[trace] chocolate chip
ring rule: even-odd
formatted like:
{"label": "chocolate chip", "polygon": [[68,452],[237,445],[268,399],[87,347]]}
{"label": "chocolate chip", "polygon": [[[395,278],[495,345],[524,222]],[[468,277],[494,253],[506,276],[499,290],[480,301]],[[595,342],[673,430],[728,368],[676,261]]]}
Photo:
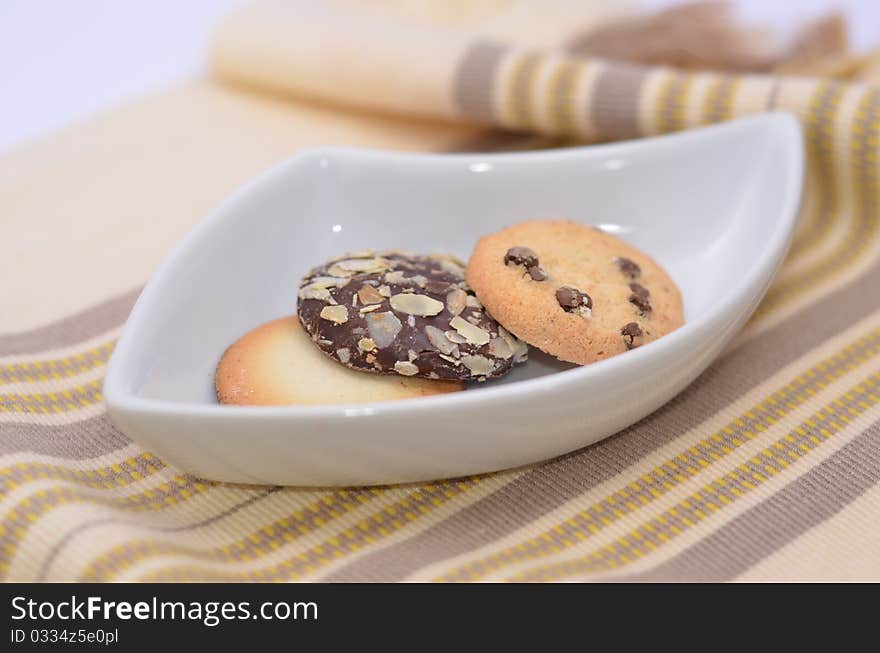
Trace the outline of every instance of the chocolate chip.
{"label": "chocolate chip", "polygon": [[650,300],[650,293],[647,288],[637,283],[631,283],[629,286],[632,292],[628,299],[632,303],[643,313],[646,313],[652,311],[652,306]]}
{"label": "chocolate chip", "polygon": [[625,342],[627,349],[632,349],[642,344],[641,341],[643,334],[641,327],[635,322],[631,322],[621,327],[621,333]]}
{"label": "chocolate chip", "polygon": [[640,277],[641,273],[640,267],[636,263],[629,259],[624,257],[618,257],[614,259],[622,273],[632,280],[634,280]]}
{"label": "chocolate chip", "polygon": [[566,286],[562,286],[556,292],[556,297],[559,304],[566,312],[574,312],[580,309],[592,309],[592,299],[588,294],[572,287]]}
{"label": "chocolate chip", "polygon": [[539,263],[537,255],[534,251],[527,247],[516,246],[509,249],[504,257],[505,266],[511,264],[517,265],[521,265],[527,268],[537,267]]}
{"label": "chocolate chip", "polygon": [[511,264],[524,266],[531,279],[535,281],[543,281],[548,278],[546,272],[540,268],[538,258],[535,252],[527,247],[516,246],[509,249],[503,258],[505,265]]}
{"label": "chocolate chip", "polygon": [[527,267],[527,272],[534,281],[543,281],[547,279],[546,273],[539,267],[533,267]]}

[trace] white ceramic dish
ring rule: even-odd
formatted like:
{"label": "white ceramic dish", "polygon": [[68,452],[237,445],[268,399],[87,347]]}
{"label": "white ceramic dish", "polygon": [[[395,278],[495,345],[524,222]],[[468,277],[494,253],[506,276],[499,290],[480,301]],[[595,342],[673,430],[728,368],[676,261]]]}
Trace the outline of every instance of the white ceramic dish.
{"label": "white ceramic dish", "polygon": [[[330,148],[300,153],[247,185],[198,225],[156,272],[138,300],[110,363],[104,391],[111,418],[125,433],[171,463],[205,478],[244,483],[327,485],[392,483],[465,475],[532,463],[593,443],[643,418],[674,396],[706,368],[754,310],[785,253],[794,228],[801,190],[803,159],[801,132],[794,117],[769,114],[676,135],[600,146],[500,155],[412,155]],[[297,281],[310,266],[349,250],[394,248],[452,252],[466,259],[478,236],[514,222],[541,217],[567,217],[602,226],[656,257],[678,283],[684,296],[687,324],[659,341],[582,369],[555,364],[533,351],[532,360],[504,380],[452,395],[372,404],[311,407],[233,407],[217,405],[213,390],[213,370],[224,349],[246,331],[267,320],[295,312]]]}

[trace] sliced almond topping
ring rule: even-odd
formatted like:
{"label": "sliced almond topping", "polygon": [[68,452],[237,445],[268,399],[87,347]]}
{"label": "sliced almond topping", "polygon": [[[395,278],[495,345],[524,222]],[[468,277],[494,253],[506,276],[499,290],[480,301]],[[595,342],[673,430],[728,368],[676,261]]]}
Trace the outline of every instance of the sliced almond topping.
{"label": "sliced almond topping", "polygon": [[357,292],[357,296],[363,305],[377,304],[382,302],[385,298],[373,286],[364,284]]}
{"label": "sliced almond topping", "polygon": [[391,311],[377,313],[371,313],[366,317],[368,332],[378,348],[384,348],[390,345],[402,328],[402,323]]}
{"label": "sliced almond topping", "polygon": [[396,284],[400,285],[405,284],[409,281],[402,270],[396,270],[391,272],[387,272],[384,276],[384,282],[391,284]]}
{"label": "sliced almond topping", "polygon": [[499,325],[499,334],[513,351],[514,363],[520,363],[526,361],[528,357],[528,347],[525,342],[516,338]]}
{"label": "sliced almond topping", "polygon": [[443,270],[458,277],[463,276],[465,269],[465,264],[453,256],[447,255],[434,255],[431,257],[438,261]]}
{"label": "sliced almond topping", "polygon": [[465,338],[468,343],[480,346],[488,343],[490,339],[489,332],[464,320],[460,316],[456,316],[450,322],[450,326],[458,332],[461,336]]}
{"label": "sliced almond topping", "polygon": [[392,308],[398,311],[412,315],[425,316],[433,316],[438,314],[442,311],[444,307],[443,303],[428,296],[410,293],[406,294],[401,293],[390,297],[390,303]]}
{"label": "sliced almond topping", "polygon": [[466,295],[466,306],[474,308],[481,309],[484,307],[479,300],[475,295]]}
{"label": "sliced almond topping", "polygon": [[308,286],[319,288],[343,287],[349,283],[350,279],[344,277],[330,276],[319,276],[312,279]]}
{"label": "sliced almond topping", "polygon": [[465,338],[457,332],[453,330],[448,330],[443,333],[451,342],[458,344],[464,344],[468,342],[466,338]]}
{"label": "sliced almond topping", "polygon": [[344,259],[337,262],[333,265],[349,272],[374,272],[387,269],[389,265],[388,261],[379,257],[373,258],[354,258]]}
{"label": "sliced almond topping", "polygon": [[331,298],[329,290],[325,288],[316,288],[310,285],[301,288],[297,296],[301,299],[313,299],[327,301]]}
{"label": "sliced almond topping", "polygon": [[354,276],[355,272],[343,269],[336,264],[332,264],[327,270],[329,274],[334,275],[338,277],[349,277]]}
{"label": "sliced almond topping", "polygon": [[439,329],[428,324],[425,329],[428,340],[437,350],[444,354],[448,355],[452,354],[453,350],[457,348],[455,344]]}
{"label": "sliced almond topping", "polygon": [[403,361],[397,361],[394,365],[394,370],[400,374],[406,376],[412,376],[418,373],[419,371],[418,367],[411,362]]}
{"label": "sliced almond topping", "polygon": [[343,364],[347,364],[350,359],[350,350],[347,348],[341,348],[336,350],[337,357]]}
{"label": "sliced almond topping", "polygon": [[467,292],[457,288],[449,292],[446,297],[446,304],[447,308],[452,315],[458,315],[463,311],[467,304]]}
{"label": "sliced almond topping", "polygon": [[466,355],[461,358],[462,363],[469,369],[474,376],[487,376],[492,372],[494,365],[493,361],[483,356],[477,355]]}
{"label": "sliced almond topping", "polygon": [[418,356],[418,355],[414,350],[410,349],[408,351],[408,360],[411,362],[415,360]]}
{"label": "sliced almond topping", "polygon": [[505,339],[501,338],[494,338],[490,340],[488,352],[496,358],[500,358],[505,360],[510,358],[513,354],[513,350]]}
{"label": "sliced almond topping", "polygon": [[377,304],[372,304],[374,305],[365,306],[359,309],[360,314],[363,315],[379,309],[381,306]]}
{"label": "sliced almond topping", "polygon": [[361,338],[357,344],[359,350],[363,352],[367,352],[372,351],[376,349],[376,345],[374,341],[370,338]]}
{"label": "sliced almond topping", "polygon": [[333,306],[326,306],[321,310],[320,315],[321,318],[337,324],[341,324],[348,321],[348,312],[347,307],[338,305]]}

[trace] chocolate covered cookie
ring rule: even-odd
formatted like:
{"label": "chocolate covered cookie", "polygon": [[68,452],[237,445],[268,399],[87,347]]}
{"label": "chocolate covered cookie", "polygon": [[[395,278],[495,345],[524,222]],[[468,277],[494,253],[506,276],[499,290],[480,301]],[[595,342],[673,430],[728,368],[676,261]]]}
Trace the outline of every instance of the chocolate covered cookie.
{"label": "chocolate covered cookie", "polygon": [[593,227],[569,221],[531,221],[518,224],[482,238],[477,244],[467,267],[467,280],[483,304],[509,331],[528,343],[565,361],[584,364],[604,359],[648,343],[678,328],[684,322],[681,296],[674,282],[652,258],[617,238]]}
{"label": "chocolate covered cookie", "polygon": [[418,255],[390,251],[352,253],[314,268],[303,280],[298,293],[298,314],[303,327],[322,351],[348,367],[367,372],[450,380],[483,380],[505,374],[516,364],[527,360],[527,346],[498,324],[480,303],[464,279],[464,265],[452,257],[439,255]]}

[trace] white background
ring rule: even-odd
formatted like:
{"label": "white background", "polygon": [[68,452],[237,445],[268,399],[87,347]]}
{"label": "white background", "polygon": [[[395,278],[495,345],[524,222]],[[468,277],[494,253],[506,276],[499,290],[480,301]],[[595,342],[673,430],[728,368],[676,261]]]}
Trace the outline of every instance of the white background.
{"label": "white background", "polygon": [[[243,0],[0,0],[0,153],[94,112],[196,75],[204,70],[208,35],[218,19]],[[850,18],[851,35],[856,46],[862,49],[880,44],[880,0],[739,0],[738,5],[743,18],[785,30],[824,9],[840,5]],[[667,5],[676,0],[647,0],[649,5]]]}

